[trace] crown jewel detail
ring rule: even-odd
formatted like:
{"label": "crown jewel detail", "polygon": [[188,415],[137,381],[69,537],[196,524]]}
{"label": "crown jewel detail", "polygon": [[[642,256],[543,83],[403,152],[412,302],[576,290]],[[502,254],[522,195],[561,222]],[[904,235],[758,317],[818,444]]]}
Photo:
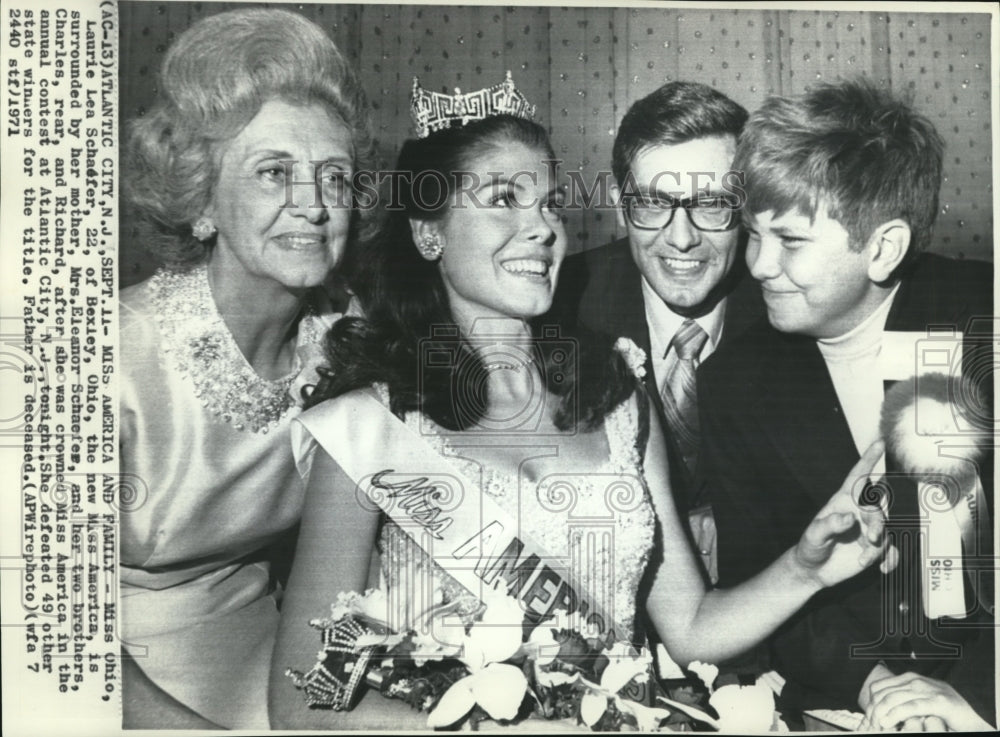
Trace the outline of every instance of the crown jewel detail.
{"label": "crown jewel detail", "polygon": [[418,78],[414,76],[411,97],[411,113],[417,138],[425,138],[432,132],[450,127],[453,121],[462,125],[497,115],[510,115],[531,120],[535,115],[536,106],[530,103],[515,87],[511,73],[507,71],[505,81],[474,92],[463,93],[456,86],[454,95],[424,90],[420,84]]}

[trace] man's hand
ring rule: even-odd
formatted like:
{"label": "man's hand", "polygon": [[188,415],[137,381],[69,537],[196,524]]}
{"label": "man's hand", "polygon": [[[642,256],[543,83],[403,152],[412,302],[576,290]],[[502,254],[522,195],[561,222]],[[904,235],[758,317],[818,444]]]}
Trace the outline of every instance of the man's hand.
{"label": "man's hand", "polygon": [[992,726],[978,715],[961,695],[946,682],[913,673],[907,673],[873,682],[870,686],[871,699],[865,711],[865,719],[858,731],[883,730],[920,731],[992,731]]}
{"label": "man's hand", "polygon": [[889,678],[894,677],[895,674],[882,663],[878,662],[870,672],[861,688],[858,698],[858,705],[862,711],[866,711],[871,703],[872,699],[871,687],[873,683]]}
{"label": "man's hand", "polygon": [[861,490],[884,450],[882,442],[875,442],[866,452],[849,473],[841,486],[815,517],[800,539],[795,551],[794,559],[805,575],[823,587],[831,586],[856,575],[876,561],[882,559],[881,571],[888,572],[898,563],[898,552],[893,548],[886,549],[884,538],[885,514],[881,507],[861,505],[854,494]]}

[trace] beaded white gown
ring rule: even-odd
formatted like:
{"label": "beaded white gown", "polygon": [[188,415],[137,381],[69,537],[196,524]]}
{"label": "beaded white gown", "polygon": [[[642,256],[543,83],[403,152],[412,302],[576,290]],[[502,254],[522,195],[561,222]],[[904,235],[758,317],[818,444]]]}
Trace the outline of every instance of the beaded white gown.
{"label": "beaded white gown", "polygon": [[158,272],[153,278],[120,293],[121,384],[120,413],[121,468],[124,488],[120,511],[120,630],[124,647],[152,682],[185,705],[221,727],[267,729],[267,687],[270,656],[278,619],[275,588],[264,549],[292,527],[300,517],[304,494],[289,448],[289,425],[300,412],[292,398],[312,360],[308,354],[336,317],[321,300],[299,324],[299,367],[285,379],[266,383],[252,372],[214,308],[203,269]]}
{"label": "beaded white gown", "polygon": [[[574,473],[548,477],[535,484],[514,474],[506,475],[457,455],[459,439],[427,430],[436,426],[417,412],[407,413],[405,423],[455,466],[468,488],[487,494],[519,523],[520,529],[563,565],[568,565],[593,602],[598,602],[614,624],[616,639],[627,640],[635,637],[636,595],[654,545],[655,515],[643,475],[638,442],[638,409],[634,395],[607,415],[603,425],[609,451],[607,457],[596,461],[593,467]],[[471,618],[481,606],[479,601],[446,572],[439,568],[417,544],[390,519],[383,523],[379,539],[383,582],[390,588],[413,589],[408,577],[431,576],[447,601],[458,601],[462,615]],[[307,432],[293,432],[296,459],[303,477],[307,477],[317,445],[332,447],[325,441],[324,404],[308,410],[297,421]],[[388,405],[388,393],[382,386],[376,387],[383,404]]]}

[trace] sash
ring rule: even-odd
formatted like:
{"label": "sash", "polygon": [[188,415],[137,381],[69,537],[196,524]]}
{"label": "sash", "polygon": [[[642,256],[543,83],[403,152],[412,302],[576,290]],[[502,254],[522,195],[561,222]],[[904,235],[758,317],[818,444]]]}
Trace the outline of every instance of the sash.
{"label": "sash", "polygon": [[[550,555],[518,527],[516,520],[479,489],[469,487],[453,464],[388,410],[371,389],[354,391],[322,406],[323,432],[311,434],[355,484],[358,503],[383,512],[432,560],[481,602],[497,590],[515,597],[530,620],[540,621],[557,610],[564,610],[579,629],[602,637],[613,636],[613,621],[605,615],[605,608],[578,584],[567,560]],[[404,594],[418,597],[421,605],[408,607],[412,611],[428,611],[436,603],[429,576],[423,574],[421,583]],[[309,412],[297,421],[310,429]]]}

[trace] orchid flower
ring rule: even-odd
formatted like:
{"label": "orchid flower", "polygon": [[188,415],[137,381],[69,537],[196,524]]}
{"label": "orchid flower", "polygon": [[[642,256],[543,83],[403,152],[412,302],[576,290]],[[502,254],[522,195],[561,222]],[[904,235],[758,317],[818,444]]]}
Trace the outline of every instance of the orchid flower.
{"label": "orchid flower", "polygon": [[419,617],[414,626],[415,633],[412,639],[414,650],[409,654],[418,668],[430,660],[440,660],[458,655],[461,651],[466,634],[465,623],[458,614],[458,601],[435,606]]}
{"label": "orchid flower", "polygon": [[595,628],[579,621],[580,617],[563,609],[557,609],[551,613],[547,619],[535,627],[522,647],[522,651],[530,660],[534,669],[535,680],[539,685],[550,688],[585,681],[579,673],[569,673],[558,670],[552,671],[543,670],[558,658],[566,645],[566,641],[556,638],[559,633],[574,633],[585,639]]}
{"label": "orchid flower", "polygon": [[637,728],[642,732],[657,731],[662,721],[670,716],[671,712],[665,709],[646,706],[637,702],[616,697],[616,706],[621,712],[631,714],[636,720]]}
{"label": "orchid flower", "polygon": [[378,588],[374,588],[366,591],[364,595],[352,591],[339,593],[335,601],[331,606],[331,620],[336,621],[346,616],[355,616],[386,625],[387,598],[385,590]]}
{"label": "orchid flower", "polygon": [[[609,700],[613,698],[621,711],[633,713],[638,719],[637,710],[631,710],[630,703],[618,698],[617,693],[634,679],[643,682],[647,680],[652,659],[651,653],[645,648],[637,655],[631,646],[617,641],[605,654],[610,662],[601,675],[601,682],[598,689],[592,689],[583,695],[581,702],[581,718],[588,727],[594,726],[607,709]],[[669,712],[659,708],[657,719],[667,718]],[[653,714],[643,714],[642,719],[653,718]]]}
{"label": "orchid flower", "polygon": [[527,680],[520,668],[503,662],[521,650],[523,611],[517,600],[498,591],[484,599],[486,608],[479,622],[474,623],[463,639],[459,659],[470,669],[470,674],[454,683],[443,696],[434,710],[429,714],[427,724],[432,728],[448,726],[463,718],[477,703],[495,720],[510,720],[516,717],[528,686]]}
{"label": "orchid flower", "polygon": [[645,367],[646,359],[646,353],[634,343],[631,339],[624,337],[619,337],[614,346],[615,350],[621,354],[633,375],[640,379],[644,378],[646,371]]}
{"label": "orchid flower", "polygon": [[455,657],[461,652],[463,642],[465,638],[465,625],[461,617],[453,613],[448,613],[434,619],[428,629],[416,633],[411,639],[414,649],[408,654],[418,668],[430,661],[439,661],[445,658]]}
{"label": "orchid flower", "polygon": [[693,661],[688,666],[688,670],[696,675],[703,683],[710,694],[714,691],[713,685],[719,674],[719,670],[717,666],[710,664],[703,663],[699,661]]}
{"label": "orchid flower", "polygon": [[491,663],[501,663],[516,654],[521,646],[523,632],[522,627],[524,613],[519,602],[511,596],[496,592],[485,597],[484,602],[486,608],[479,621],[474,624],[463,642],[463,649],[460,658],[470,669],[474,673]]}
{"label": "orchid flower", "polygon": [[573,631],[572,616],[562,608],[554,611],[541,623],[534,628],[522,650],[531,658],[537,668],[548,666],[556,659],[562,644],[555,638],[555,633],[566,631]]}
{"label": "orchid flower", "polygon": [[708,701],[719,715],[718,728],[720,732],[741,733],[764,732],[770,731],[775,722],[775,705],[773,692],[764,683],[758,683],[752,686],[725,685],[715,691]]}

